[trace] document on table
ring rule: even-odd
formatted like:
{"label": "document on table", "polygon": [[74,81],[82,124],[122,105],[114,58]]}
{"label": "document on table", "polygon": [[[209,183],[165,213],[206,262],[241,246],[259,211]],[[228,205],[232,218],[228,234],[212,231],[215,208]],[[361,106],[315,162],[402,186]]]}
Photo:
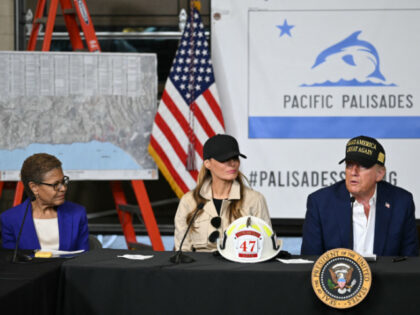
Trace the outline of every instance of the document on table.
{"label": "document on table", "polygon": [[116,257],[123,258],[124,258],[132,260],[144,260],[148,259],[153,258],[153,255],[138,255],[130,254],[127,254],[123,255],[119,255]]}
{"label": "document on table", "polygon": [[[42,249],[36,252],[39,252],[39,255],[35,254],[36,257],[46,258],[51,257],[56,257],[73,256],[81,253],[85,251],[85,250],[67,251],[60,250],[46,249]],[[50,254],[51,252],[51,256]]]}
{"label": "document on table", "polygon": [[277,258],[277,260],[283,263],[288,264],[301,264],[314,263],[314,261],[303,259],[283,259]]}

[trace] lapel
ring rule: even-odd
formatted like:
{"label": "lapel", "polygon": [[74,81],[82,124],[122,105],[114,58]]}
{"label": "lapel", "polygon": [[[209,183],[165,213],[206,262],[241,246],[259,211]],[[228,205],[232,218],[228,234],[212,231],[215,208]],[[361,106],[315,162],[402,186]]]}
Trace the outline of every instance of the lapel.
{"label": "lapel", "polygon": [[[217,211],[214,205],[213,201],[211,185],[211,181],[212,180],[208,179],[203,184],[200,190],[200,196],[207,200],[203,209],[206,212],[212,217],[217,216]],[[221,213],[220,213],[222,216],[222,209],[228,206],[228,205],[231,201],[232,200],[236,199],[240,199],[240,187],[239,183],[235,180],[236,181],[233,181],[231,189],[229,195],[228,200],[223,200],[222,204]]]}
{"label": "lapel", "polygon": [[351,207],[350,194],[346,188],[344,180],[337,189],[337,199],[335,203],[335,209],[332,209],[336,219],[332,222],[338,222],[339,226],[340,236],[341,241],[340,245],[346,248],[350,248],[351,242],[350,241],[353,236],[352,229],[352,214]]}
{"label": "lapel", "polygon": [[391,217],[392,207],[393,206],[392,201],[389,200],[389,195],[387,192],[386,185],[382,182],[377,183],[377,191],[376,214],[375,226],[374,247],[374,253],[378,255],[383,255],[390,221]]}
{"label": "lapel", "polygon": [[72,221],[68,214],[66,210],[66,203],[63,203],[65,204],[59,206],[57,210],[58,223],[59,231],[59,250],[71,250],[70,245],[70,241],[72,233]]}
{"label": "lapel", "polygon": [[[29,248],[40,249],[41,247],[37,236],[33,218],[32,211],[32,207],[31,203],[29,199],[26,199],[26,200],[23,205],[22,210],[22,218],[29,203],[28,213],[25,219],[24,226],[23,226],[21,238],[19,244],[19,248],[24,248],[28,247]],[[18,228],[17,233],[19,233],[20,225],[21,225],[21,221],[20,220]],[[26,244],[30,244],[29,247],[24,245]]]}
{"label": "lapel", "polygon": [[211,218],[216,216],[218,215],[213,200],[211,199],[212,200],[207,200],[205,204],[203,209]]}
{"label": "lapel", "polygon": [[205,212],[211,217],[217,216],[217,212],[212,199],[211,182],[211,180],[206,180],[203,184],[200,190],[200,195],[206,200],[205,204],[203,208],[204,212]]}

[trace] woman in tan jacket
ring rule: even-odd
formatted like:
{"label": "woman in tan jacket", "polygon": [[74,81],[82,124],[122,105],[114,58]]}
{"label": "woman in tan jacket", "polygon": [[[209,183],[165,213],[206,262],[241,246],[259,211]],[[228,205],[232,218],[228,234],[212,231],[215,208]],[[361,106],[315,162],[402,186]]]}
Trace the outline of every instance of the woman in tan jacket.
{"label": "woman in tan jacket", "polygon": [[261,218],[271,226],[269,214],[264,196],[244,185],[244,176],[239,170],[240,162],[239,157],[246,158],[246,156],[240,153],[237,141],[232,136],[219,134],[207,140],[203,148],[203,164],[199,173],[196,188],[184,195],[180,201],[175,218],[175,250],[179,250],[180,243],[196,210],[199,209],[192,226],[182,246],[182,251],[215,251],[217,237],[235,220],[240,217],[250,215]]}

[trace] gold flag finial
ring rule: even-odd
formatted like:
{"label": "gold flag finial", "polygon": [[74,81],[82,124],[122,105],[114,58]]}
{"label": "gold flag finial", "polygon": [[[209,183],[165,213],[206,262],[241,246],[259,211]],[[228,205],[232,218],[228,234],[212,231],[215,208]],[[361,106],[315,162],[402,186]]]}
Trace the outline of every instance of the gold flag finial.
{"label": "gold flag finial", "polygon": [[201,8],[201,1],[197,0],[193,0],[192,3],[192,7],[197,9],[199,12]]}

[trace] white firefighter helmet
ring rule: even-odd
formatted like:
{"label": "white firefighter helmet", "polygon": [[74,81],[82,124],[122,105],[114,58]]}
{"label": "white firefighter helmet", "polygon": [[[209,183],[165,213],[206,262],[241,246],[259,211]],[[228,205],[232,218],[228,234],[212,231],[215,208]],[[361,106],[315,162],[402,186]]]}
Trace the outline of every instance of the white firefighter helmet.
{"label": "white firefighter helmet", "polygon": [[259,218],[251,216],[242,217],[232,222],[224,232],[223,237],[217,240],[217,247],[220,254],[225,258],[232,261],[244,263],[251,263],[262,262],[273,258],[280,252],[282,243],[281,240],[278,242],[275,234],[267,223],[263,220]]}

